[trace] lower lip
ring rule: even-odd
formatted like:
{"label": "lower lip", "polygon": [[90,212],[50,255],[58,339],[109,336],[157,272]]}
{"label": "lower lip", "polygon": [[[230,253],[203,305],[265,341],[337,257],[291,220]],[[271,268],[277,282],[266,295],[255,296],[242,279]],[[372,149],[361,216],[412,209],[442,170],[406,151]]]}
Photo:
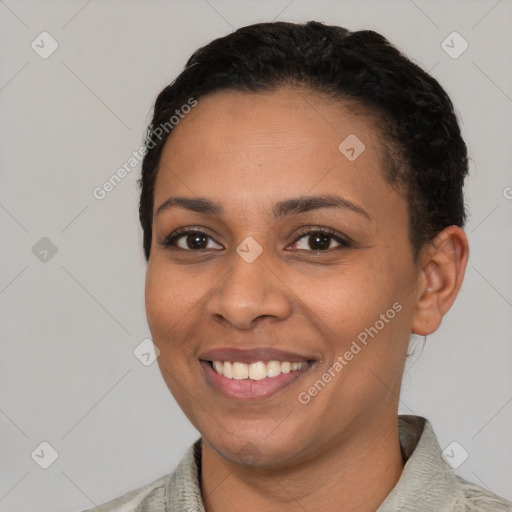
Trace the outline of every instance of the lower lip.
{"label": "lower lip", "polygon": [[239,380],[225,377],[216,372],[207,361],[200,361],[202,367],[208,381],[215,389],[228,398],[240,400],[259,400],[271,397],[290,385],[311,368],[311,363],[307,363],[301,368],[286,374],[281,374],[278,376],[259,380],[243,379]]}

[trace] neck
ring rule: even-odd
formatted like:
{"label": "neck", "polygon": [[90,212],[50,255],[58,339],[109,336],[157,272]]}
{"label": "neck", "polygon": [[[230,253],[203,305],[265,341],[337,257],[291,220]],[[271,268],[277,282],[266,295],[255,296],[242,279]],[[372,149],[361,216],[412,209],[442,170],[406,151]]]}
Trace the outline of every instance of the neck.
{"label": "neck", "polygon": [[328,447],[323,453],[300,463],[278,468],[263,468],[237,465],[220,456],[203,439],[201,481],[203,500],[207,512],[239,512],[242,503],[244,512],[303,510],[330,510],[340,512],[375,512],[398,481],[404,466],[399,443],[397,419],[395,415],[387,422],[382,422],[376,430],[374,425],[364,431],[360,430],[349,441],[345,440]]}

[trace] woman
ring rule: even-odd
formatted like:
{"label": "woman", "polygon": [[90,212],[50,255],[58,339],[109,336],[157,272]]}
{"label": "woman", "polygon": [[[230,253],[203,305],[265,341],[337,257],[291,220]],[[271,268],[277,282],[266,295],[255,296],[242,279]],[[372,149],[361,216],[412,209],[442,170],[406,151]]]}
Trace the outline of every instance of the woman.
{"label": "woman", "polygon": [[196,51],[179,77],[159,94],[147,138],[141,181],[140,215],[147,261],[146,298],[147,316],[163,378],[180,406],[202,436],[189,450],[175,472],[100,507],[105,511],[341,511],[511,511],[511,503],[455,475],[445,459],[428,422],[420,417],[397,416],[399,391],[411,334],[426,336],[436,331],[461,287],[468,256],[462,188],[467,171],[467,154],[451,101],[439,84],[374,31],[353,31],[312,22],[303,25],[277,22],[247,26]]}

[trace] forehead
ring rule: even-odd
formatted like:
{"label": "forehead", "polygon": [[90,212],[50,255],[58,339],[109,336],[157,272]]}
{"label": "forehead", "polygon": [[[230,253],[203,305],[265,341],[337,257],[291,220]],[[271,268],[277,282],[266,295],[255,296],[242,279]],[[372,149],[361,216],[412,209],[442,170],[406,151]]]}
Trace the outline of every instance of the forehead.
{"label": "forehead", "polygon": [[155,190],[155,207],[170,194],[213,197],[220,202],[233,201],[264,204],[267,200],[316,193],[342,192],[364,204],[375,202],[377,195],[388,195],[393,192],[383,178],[382,167],[382,138],[370,119],[354,107],[301,89],[283,88],[271,92],[253,93],[222,91],[199,99],[198,104],[174,129],[162,152]]}

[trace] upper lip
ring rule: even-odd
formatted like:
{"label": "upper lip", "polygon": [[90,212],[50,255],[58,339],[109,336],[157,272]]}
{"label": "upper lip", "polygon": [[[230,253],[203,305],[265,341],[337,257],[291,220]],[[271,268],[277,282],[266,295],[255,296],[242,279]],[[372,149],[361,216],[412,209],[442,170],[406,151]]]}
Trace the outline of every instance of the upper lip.
{"label": "upper lip", "polygon": [[231,348],[218,348],[212,349],[202,352],[199,356],[199,360],[210,361],[222,361],[239,362],[248,364],[261,361],[269,361],[273,360],[283,362],[307,362],[315,359],[308,356],[273,348],[259,347],[249,349]]}

